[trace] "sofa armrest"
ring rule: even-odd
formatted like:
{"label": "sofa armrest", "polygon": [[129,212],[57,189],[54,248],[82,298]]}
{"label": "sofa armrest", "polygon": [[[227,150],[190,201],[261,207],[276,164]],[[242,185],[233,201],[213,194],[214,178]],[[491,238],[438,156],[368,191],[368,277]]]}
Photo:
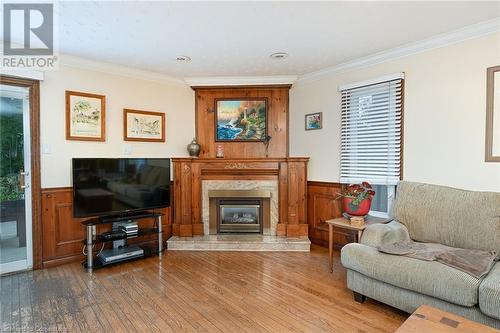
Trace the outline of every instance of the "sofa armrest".
{"label": "sofa armrest", "polygon": [[479,306],[482,312],[487,315],[495,318],[500,320],[500,261],[493,266],[493,267],[486,277],[482,281],[479,287]]}
{"label": "sofa armrest", "polygon": [[385,224],[378,224],[380,223],[369,225],[367,226],[362,234],[361,238],[360,243],[366,245],[373,247],[377,247],[383,244],[391,244],[399,241],[410,240],[409,234],[407,228],[402,224],[394,220],[389,223]]}

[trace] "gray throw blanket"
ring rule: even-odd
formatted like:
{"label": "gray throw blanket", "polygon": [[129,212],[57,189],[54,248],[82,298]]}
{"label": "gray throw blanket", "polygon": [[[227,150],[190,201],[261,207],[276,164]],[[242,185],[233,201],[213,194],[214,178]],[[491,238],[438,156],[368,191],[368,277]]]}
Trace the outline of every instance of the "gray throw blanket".
{"label": "gray throw blanket", "polygon": [[495,261],[498,260],[496,251],[489,251],[455,248],[435,243],[427,243],[415,242],[411,240],[408,240],[380,246],[377,249],[381,252],[396,255],[400,255],[423,260],[432,261],[437,261],[441,263],[457,269],[469,274],[474,277],[479,279],[488,273],[491,269]]}

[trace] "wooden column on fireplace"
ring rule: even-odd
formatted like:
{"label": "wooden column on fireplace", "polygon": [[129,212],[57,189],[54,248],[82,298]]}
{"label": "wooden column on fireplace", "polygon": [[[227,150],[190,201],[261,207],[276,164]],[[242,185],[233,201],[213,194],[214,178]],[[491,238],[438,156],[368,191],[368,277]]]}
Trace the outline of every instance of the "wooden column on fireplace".
{"label": "wooden column on fireplace", "polygon": [[174,210],[172,231],[174,235],[188,237],[205,234],[202,218],[202,180],[278,180],[278,197],[279,220],[276,230],[277,236],[285,236],[293,238],[308,236],[308,228],[306,211],[307,171],[308,158],[296,157],[281,158],[226,159],[208,158],[173,158],[174,186]]}

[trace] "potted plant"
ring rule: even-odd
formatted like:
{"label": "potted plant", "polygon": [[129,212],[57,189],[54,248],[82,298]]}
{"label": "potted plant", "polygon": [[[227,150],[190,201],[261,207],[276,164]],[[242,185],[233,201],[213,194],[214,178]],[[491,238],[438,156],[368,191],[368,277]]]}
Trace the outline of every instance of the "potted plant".
{"label": "potted plant", "polygon": [[352,184],[346,187],[340,194],[343,200],[343,210],[350,215],[359,216],[363,216],[367,215],[370,210],[372,198],[376,194],[372,187],[368,182],[362,182],[362,184]]}

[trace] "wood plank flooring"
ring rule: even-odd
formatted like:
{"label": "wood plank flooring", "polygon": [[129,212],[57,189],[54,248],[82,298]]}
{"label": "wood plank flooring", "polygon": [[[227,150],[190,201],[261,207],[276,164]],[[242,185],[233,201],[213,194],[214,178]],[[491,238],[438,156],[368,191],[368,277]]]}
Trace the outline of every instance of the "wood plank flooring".
{"label": "wood plank flooring", "polygon": [[288,332],[393,332],[409,315],[370,299],[361,305],[354,302],[351,293],[346,287],[346,271],[342,268],[337,252],[334,264],[334,274],[328,273],[327,250],[313,245],[311,253],[259,252],[200,252],[166,251],[161,258],[155,257],[114,266],[87,273],[76,263],[38,271],[21,273],[2,277],[0,295],[1,332],[27,331],[52,332]]}

